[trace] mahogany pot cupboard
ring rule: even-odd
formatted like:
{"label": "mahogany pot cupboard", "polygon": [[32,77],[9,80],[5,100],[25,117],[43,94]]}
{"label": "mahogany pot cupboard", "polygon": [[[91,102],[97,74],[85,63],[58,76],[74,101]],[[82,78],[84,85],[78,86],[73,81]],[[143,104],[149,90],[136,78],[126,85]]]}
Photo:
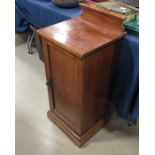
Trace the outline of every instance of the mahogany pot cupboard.
{"label": "mahogany pot cupboard", "polygon": [[121,38],[126,34],[123,29],[122,22],[125,18],[123,15],[99,9],[91,2],[80,3],[80,5],[84,10],[80,17],[76,17],[72,19],[47,27],[40,29],[37,31],[41,38],[42,42],[45,67],[49,97],[50,110],[48,112],[48,117],[66,134],[79,146],[83,145],[90,138],[108,122],[109,118],[109,99],[110,87],[114,68],[114,64],[117,54],[118,44]]}

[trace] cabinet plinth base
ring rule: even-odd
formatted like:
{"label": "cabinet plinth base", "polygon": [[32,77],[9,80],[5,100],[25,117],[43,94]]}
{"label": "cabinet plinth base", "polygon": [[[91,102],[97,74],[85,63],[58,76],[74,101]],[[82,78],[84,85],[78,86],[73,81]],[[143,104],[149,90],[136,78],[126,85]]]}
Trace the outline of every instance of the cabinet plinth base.
{"label": "cabinet plinth base", "polygon": [[54,112],[49,110],[47,114],[49,119],[53,121],[52,122],[56,124],[56,126],[57,126],[72,140],[76,145],[80,147],[85,143],[96,133],[105,125],[107,124],[110,118],[108,117],[104,119],[103,119],[98,122],[91,128],[82,135],[80,136],[71,128],[63,122],[64,121],[60,119]]}

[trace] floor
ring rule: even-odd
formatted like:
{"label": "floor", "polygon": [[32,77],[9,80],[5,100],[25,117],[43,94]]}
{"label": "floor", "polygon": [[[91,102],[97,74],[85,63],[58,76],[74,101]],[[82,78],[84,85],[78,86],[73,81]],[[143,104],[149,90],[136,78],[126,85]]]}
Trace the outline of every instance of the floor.
{"label": "floor", "polygon": [[45,83],[45,75],[43,63],[40,61],[37,53],[32,55],[28,54],[26,44],[19,44],[16,47],[16,155],[139,155],[139,130],[138,125],[133,127],[128,127],[127,122],[114,116],[109,124],[105,128],[101,130],[89,141],[80,149],[69,139],[64,135],[60,129],[59,129],[48,119],[46,114],[49,108],[48,105],[48,98],[47,91]]}

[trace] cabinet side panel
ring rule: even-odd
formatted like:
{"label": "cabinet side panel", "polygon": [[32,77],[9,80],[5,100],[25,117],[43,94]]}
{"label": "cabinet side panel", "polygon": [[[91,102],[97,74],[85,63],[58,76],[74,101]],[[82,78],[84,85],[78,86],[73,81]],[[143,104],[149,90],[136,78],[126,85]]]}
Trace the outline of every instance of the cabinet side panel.
{"label": "cabinet side panel", "polygon": [[85,77],[84,84],[85,82],[84,100],[84,104],[83,127],[83,132],[87,131],[90,127],[94,125],[99,121],[105,118],[107,113],[109,113],[109,106],[110,104],[108,99],[109,97],[111,79],[113,63],[114,53],[114,45],[110,45],[110,46],[100,49],[94,54],[86,58],[85,67]]}
{"label": "cabinet side panel", "polygon": [[82,60],[76,57],[76,56],[65,54],[62,49],[50,45],[49,47],[50,59],[52,71],[53,90],[54,98],[55,110],[57,114],[61,115],[61,119],[66,120],[67,125],[69,125],[73,130],[79,134],[80,134],[81,130],[81,118],[82,98],[82,92],[83,86],[82,81],[83,77],[82,73],[83,71],[83,67]]}

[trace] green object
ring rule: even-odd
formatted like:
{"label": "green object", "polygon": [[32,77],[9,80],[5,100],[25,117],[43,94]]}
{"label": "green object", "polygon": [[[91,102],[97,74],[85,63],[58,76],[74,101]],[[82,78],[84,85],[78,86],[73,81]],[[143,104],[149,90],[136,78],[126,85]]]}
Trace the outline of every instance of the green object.
{"label": "green object", "polygon": [[96,3],[96,6],[102,9],[104,9],[115,12],[120,13],[126,16],[126,18],[124,22],[123,23],[124,26],[126,31],[130,34],[133,34],[139,36],[139,11],[132,8],[128,6],[124,6],[123,4],[119,4],[114,2],[108,2],[110,1],[106,2]]}
{"label": "green object", "polygon": [[130,34],[133,34],[139,36],[139,14],[137,13],[133,19],[132,17],[130,21],[130,17],[127,17],[125,21],[123,23],[124,26],[126,31]]}

